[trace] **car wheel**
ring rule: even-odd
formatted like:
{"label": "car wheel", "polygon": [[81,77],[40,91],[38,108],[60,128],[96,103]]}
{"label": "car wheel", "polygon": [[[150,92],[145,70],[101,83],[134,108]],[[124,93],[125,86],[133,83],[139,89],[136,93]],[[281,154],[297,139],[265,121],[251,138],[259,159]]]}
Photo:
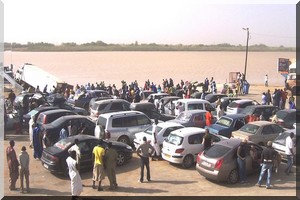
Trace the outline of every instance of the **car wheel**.
{"label": "car wheel", "polygon": [[129,145],[129,138],[126,136],[121,136],[118,140],[118,142],[121,142]]}
{"label": "car wheel", "polygon": [[125,162],[125,156],[123,152],[118,152],[117,160],[117,164],[118,166],[122,166]]}
{"label": "car wheel", "polygon": [[185,156],[185,158],[183,160],[182,166],[185,168],[190,168],[194,163],[194,157],[193,156],[189,154],[190,155]]}
{"label": "car wheel", "polygon": [[228,182],[232,184],[233,184],[237,183],[239,178],[238,171],[235,169],[231,171],[228,176]]}

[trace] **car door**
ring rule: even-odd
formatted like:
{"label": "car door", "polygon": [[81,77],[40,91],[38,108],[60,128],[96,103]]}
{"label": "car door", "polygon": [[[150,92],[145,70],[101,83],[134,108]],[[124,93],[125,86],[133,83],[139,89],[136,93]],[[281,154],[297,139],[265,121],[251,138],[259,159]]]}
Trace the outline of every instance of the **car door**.
{"label": "car door", "polygon": [[90,141],[86,140],[84,141],[80,141],[78,145],[81,153],[80,163],[80,167],[83,168],[92,167],[93,162],[92,159],[92,153],[93,147],[97,145],[98,144],[94,141]]}
{"label": "car door", "polygon": [[81,125],[81,123],[84,123],[87,129],[88,136],[89,135],[90,135],[94,136],[95,124],[86,119],[83,118],[79,120]]}
{"label": "car door", "polygon": [[[265,125],[262,130],[261,133],[262,134],[257,134],[255,135],[259,138],[259,142],[257,142],[258,144],[263,143],[265,146],[266,144],[269,140],[273,141],[275,138],[275,136],[274,129],[273,129],[271,124],[267,125]],[[275,134],[278,135],[280,134]]]}
{"label": "car door", "polygon": [[195,133],[197,134],[190,135],[188,138],[188,146],[183,148],[187,149],[186,150],[186,155],[188,154],[192,154],[194,158],[194,161],[196,161],[197,156],[199,152],[203,151],[203,144],[202,144],[204,133]]}

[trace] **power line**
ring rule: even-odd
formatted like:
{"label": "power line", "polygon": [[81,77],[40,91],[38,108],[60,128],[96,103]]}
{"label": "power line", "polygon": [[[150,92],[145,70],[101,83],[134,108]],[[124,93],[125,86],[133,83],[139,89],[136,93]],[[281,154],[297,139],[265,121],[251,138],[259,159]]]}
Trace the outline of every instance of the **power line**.
{"label": "power line", "polygon": [[286,38],[295,39],[298,37],[294,36],[289,36],[277,35],[265,34],[255,33],[251,32],[251,34],[261,36],[271,37],[282,38]]}

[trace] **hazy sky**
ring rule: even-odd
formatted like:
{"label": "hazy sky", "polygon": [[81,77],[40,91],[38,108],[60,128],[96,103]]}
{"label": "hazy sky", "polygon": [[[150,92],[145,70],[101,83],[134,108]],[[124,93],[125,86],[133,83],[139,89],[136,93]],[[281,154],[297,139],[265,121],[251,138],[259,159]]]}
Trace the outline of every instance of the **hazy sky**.
{"label": "hazy sky", "polygon": [[3,0],[4,6],[4,41],[21,43],[34,42],[48,42],[58,44],[65,42],[85,43],[100,40],[107,43],[133,43],[137,41],[141,43],[176,44],[212,44],[227,43],[235,45],[245,45],[247,32],[242,29],[248,27],[250,31],[249,45],[258,44],[265,44],[269,46],[277,46],[296,47],[296,6],[297,0],[278,0],[226,1],[216,0],[207,2],[202,0],[89,0]]}

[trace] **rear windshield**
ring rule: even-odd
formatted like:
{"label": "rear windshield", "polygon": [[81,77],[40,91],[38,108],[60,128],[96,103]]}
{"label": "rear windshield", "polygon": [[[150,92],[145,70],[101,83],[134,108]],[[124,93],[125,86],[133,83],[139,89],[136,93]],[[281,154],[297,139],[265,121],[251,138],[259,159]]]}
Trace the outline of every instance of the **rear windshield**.
{"label": "rear windshield", "polygon": [[232,119],[224,118],[220,118],[216,123],[216,124],[228,127],[232,126],[231,125],[233,120]]}
{"label": "rear windshield", "polygon": [[167,142],[169,143],[177,146],[181,145],[183,141],[183,137],[179,136],[175,134],[171,134],[167,137],[166,142]]}
{"label": "rear windshield", "polygon": [[189,119],[190,119],[192,115],[189,113],[183,112],[179,114],[176,119],[180,120],[181,121],[189,121]]}
{"label": "rear windshield", "polygon": [[248,115],[253,114],[253,112],[254,108],[252,107],[247,107],[241,112],[244,114],[250,114]]}
{"label": "rear windshield", "polygon": [[243,131],[247,133],[254,134],[256,133],[259,128],[259,126],[252,124],[246,124],[239,130],[242,131]]}
{"label": "rear windshield", "polygon": [[205,156],[211,158],[217,158],[221,157],[226,154],[226,153],[230,151],[231,148],[221,145],[216,144],[212,146],[209,149],[204,152]]}
{"label": "rear windshield", "polygon": [[[279,119],[284,119],[288,114],[288,112],[282,111],[278,111],[276,114]],[[294,117],[296,117],[295,113],[293,113]]]}
{"label": "rear windshield", "polygon": [[54,146],[58,148],[63,150],[67,148],[71,145],[71,142],[67,141],[65,140],[67,139],[63,139],[54,144]]}

